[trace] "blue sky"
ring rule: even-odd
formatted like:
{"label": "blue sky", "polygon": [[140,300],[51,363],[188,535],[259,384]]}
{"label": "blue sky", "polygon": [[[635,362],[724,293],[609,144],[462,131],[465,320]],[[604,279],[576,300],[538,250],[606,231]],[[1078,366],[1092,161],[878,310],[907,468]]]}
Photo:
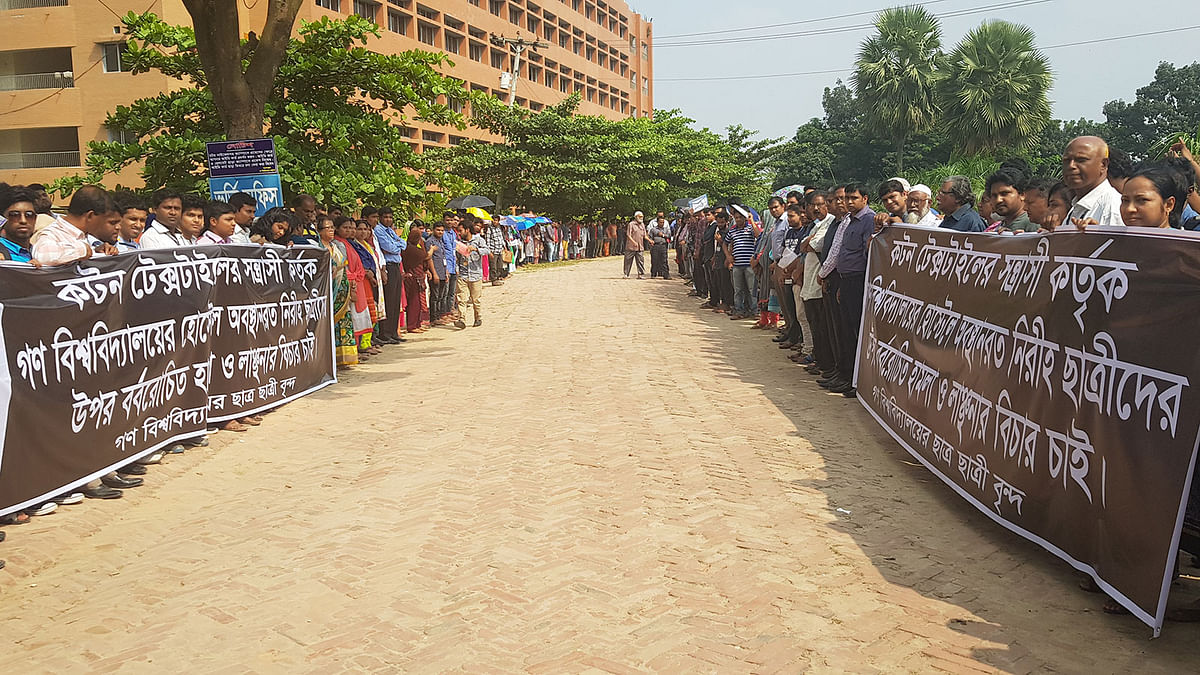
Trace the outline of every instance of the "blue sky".
{"label": "blue sky", "polygon": [[[740,79],[746,76],[851,69],[860,42],[871,32],[869,28],[772,40],[668,48],[668,43],[759,36],[773,33],[808,32],[870,24],[871,14],[751,31],[727,32],[737,28],[815,19],[888,7],[886,0],[842,0],[838,2],[771,0],[636,0],[631,7],[653,21],[657,44],[654,56],[655,108],[678,108],[704,126],[717,130],[736,122],[770,136],[791,136],[797,126],[821,114],[821,93],[839,78],[848,81],[849,72],[762,79]],[[1195,0],[1141,0],[1119,3],[1108,0],[942,0],[926,5],[937,14],[982,10],[974,13],[942,18],[943,46],[948,52],[966,32],[986,19],[1002,19],[1029,25],[1037,33],[1039,47],[1200,25],[1200,15]],[[1102,104],[1117,97],[1132,100],[1138,88],[1150,82],[1160,60],[1182,65],[1200,60],[1200,29],[1046,50],[1056,80],[1051,96],[1055,117],[1103,119]],[[1033,3],[1004,9],[981,9],[1008,2]],[[727,31],[719,34],[689,37],[669,37],[705,31]],[[720,78],[732,79],[671,82],[675,78]]]}

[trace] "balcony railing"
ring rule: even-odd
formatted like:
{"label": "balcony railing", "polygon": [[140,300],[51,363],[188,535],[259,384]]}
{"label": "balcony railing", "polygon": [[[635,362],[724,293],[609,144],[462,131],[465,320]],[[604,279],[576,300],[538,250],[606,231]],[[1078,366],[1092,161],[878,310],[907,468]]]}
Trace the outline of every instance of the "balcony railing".
{"label": "balcony railing", "polygon": [[55,7],[62,7],[68,5],[68,0],[0,0],[0,11]]}
{"label": "balcony railing", "polygon": [[60,151],[54,152],[0,153],[0,170],[47,168],[66,167],[77,167],[81,165],[79,151]]}
{"label": "balcony railing", "polygon": [[69,71],[63,72],[35,73],[4,75],[0,75],[0,91],[8,91],[42,89],[57,89],[74,87],[74,80],[73,73]]}

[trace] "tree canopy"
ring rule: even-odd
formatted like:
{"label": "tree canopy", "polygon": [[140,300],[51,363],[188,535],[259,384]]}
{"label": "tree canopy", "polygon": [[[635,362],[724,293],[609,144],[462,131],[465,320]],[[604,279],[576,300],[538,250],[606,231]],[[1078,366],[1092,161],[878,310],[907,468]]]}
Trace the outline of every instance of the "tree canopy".
{"label": "tree canopy", "polygon": [[[282,183],[287,194],[307,193],[324,202],[351,205],[361,200],[411,205],[418,210],[430,198],[425,189],[431,184],[455,185],[460,182],[414,152],[409,144],[411,131],[402,126],[407,117],[463,128],[467,121],[447,105],[482,96],[465,91],[457,80],[441,75],[436,69],[448,62],[444,56],[419,50],[387,55],[371,51],[367,45],[379,35],[377,26],[353,14],[342,21],[322,20],[304,24],[289,44],[265,104],[266,133],[275,139]],[[195,36],[191,28],[169,25],[152,14],[130,14],[123,19],[129,36],[127,57],[135,73],[156,70],[182,81],[185,87],[120,106],[107,117],[106,126],[136,141],[89,143],[86,174],[60,180],[53,187],[68,191],[85,182],[99,182],[106,176],[141,161],[146,189],[171,188],[205,191],[205,142],[225,139],[225,127],[213,101],[209,78],[195,50]]]}
{"label": "tree canopy", "polygon": [[536,112],[480,101],[473,107],[476,123],[506,137],[506,142],[495,145],[468,139],[455,147],[427,153],[443,164],[447,171],[470,181],[480,193],[499,196],[497,204],[521,206],[564,219],[627,215],[636,210],[669,209],[673,200],[707,194],[714,199],[738,197],[752,204],[756,198],[765,198],[767,180],[756,167],[738,162],[765,151],[760,142],[751,142],[754,132],[730,132],[743,146],[735,149],[728,140],[706,129],[698,130],[677,111],[656,111],[654,118],[636,117],[617,120],[576,114],[580,99],[576,93],[559,104]]}

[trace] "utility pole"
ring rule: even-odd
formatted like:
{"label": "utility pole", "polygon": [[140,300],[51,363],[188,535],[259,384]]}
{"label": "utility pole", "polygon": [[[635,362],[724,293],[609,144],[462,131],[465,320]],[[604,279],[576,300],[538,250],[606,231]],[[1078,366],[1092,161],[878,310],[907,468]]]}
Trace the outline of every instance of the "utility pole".
{"label": "utility pole", "polygon": [[521,38],[519,32],[517,38],[507,38],[493,33],[490,37],[490,43],[496,46],[506,46],[512,51],[512,70],[509,88],[509,97],[508,106],[512,107],[515,103],[515,99],[521,56],[526,49],[531,48],[535,51],[538,47],[546,48],[550,44],[536,40],[531,41]]}

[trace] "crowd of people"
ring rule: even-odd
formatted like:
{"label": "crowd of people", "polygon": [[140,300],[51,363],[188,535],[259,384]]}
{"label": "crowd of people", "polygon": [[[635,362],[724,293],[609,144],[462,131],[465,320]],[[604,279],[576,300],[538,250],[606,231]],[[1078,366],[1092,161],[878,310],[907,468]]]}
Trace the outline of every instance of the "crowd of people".
{"label": "crowd of people", "polygon": [[[689,294],[705,300],[698,308],[729,316],[732,321],[755,320],[751,328],[776,331],[773,342],[815,379],[817,386],[851,399],[857,395],[853,383],[864,300],[869,240],[891,224],[1010,236],[1101,226],[1199,230],[1200,196],[1195,192],[1200,164],[1182,141],[1173,145],[1166,157],[1134,165],[1098,137],[1082,137],[1072,140],[1063,153],[1060,176],[1032,177],[1028,164],[1019,159],[1006,162],[983,182],[981,195],[967,176],[949,176],[934,190],[896,176],[873,188],[855,183],[799,189],[771,197],[765,216],[735,201],[678,217],[667,223],[661,211],[648,227],[639,211],[626,228],[624,274],[627,279],[635,262],[640,280],[643,276],[642,250],[651,249],[651,275],[669,279],[665,257],[673,248],[678,272],[692,289]],[[1185,532],[1200,537],[1200,489],[1193,485],[1185,517]],[[1199,601],[1168,613],[1174,621],[1200,621]],[[1127,613],[1111,598],[1102,607],[1108,613]],[[1080,585],[1091,593],[1102,591],[1089,576]]]}

